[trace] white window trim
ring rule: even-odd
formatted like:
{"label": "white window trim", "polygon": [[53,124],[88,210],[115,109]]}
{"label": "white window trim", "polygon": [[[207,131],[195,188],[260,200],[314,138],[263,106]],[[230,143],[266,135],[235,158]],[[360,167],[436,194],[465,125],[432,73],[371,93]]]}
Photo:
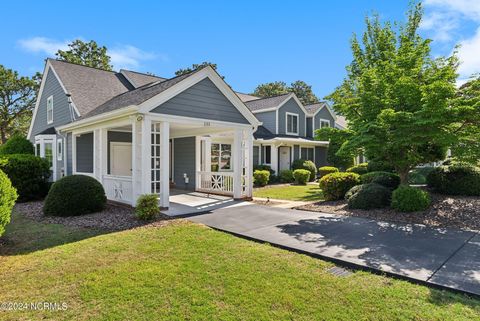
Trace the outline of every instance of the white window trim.
{"label": "white window trim", "polygon": [[325,119],[321,118],[319,120],[319,126],[318,128],[320,129],[325,127],[322,127],[322,122],[327,122],[329,123],[329,127],[333,127],[331,125],[331,121],[329,119]]}
{"label": "white window trim", "polygon": [[[260,160],[261,165],[267,165],[271,166],[272,160],[272,154],[273,146],[271,145],[261,145],[261,154],[262,158]],[[264,160],[266,153],[264,153],[264,148],[266,147],[270,147],[270,163],[264,162]]]}
{"label": "white window trim", "polygon": [[52,165],[51,169],[52,173],[52,181],[56,181],[57,179],[57,166],[56,157],[57,159],[56,152],[57,154],[56,147],[56,140],[57,136],[55,135],[36,135],[35,138],[35,145],[38,144],[40,145],[40,155],[36,155],[42,158],[45,158],[45,143],[51,143],[52,145]]}
{"label": "white window trim", "polygon": [[[53,100],[53,95],[52,95],[47,98],[46,114],[47,112],[47,124],[49,124],[53,123],[54,118],[53,109],[54,111]],[[49,121],[49,102],[52,102],[50,103],[51,109],[51,118]]]}
{"label": "white window trim", "polygon": [[[57,161],[62,161],[63,157],[64,149],[63,139],[59,138],[61,139],[57,139],[56,150],[57,157]],[[60,151],[62,152],[59,152],[59,148],[60,146]]]}
{"label": "white window trim", "polygon": [[[234,157],[236,157],[233,152],[233,142],[229,140],[221,140],[215,139],[217,140],[212,140],[210,146],[210,159],[212,158],[211,151],[211,145],[216,144],[220,145],[219,146],[219,157],[218,155],[219,161],[219,165],[218,172],[233,172],[234,170]],[[230,169],[221,169],[220,166],[220,162],[222,154],[221,144],[226,145],[230,145],[231,150],[231,154]],[[210,169],[211,171],[211,167],[210,165]]]}
{"label": "white window trim", "polygon": [[[75,175],[77,174],[89,176],[95,178],[95,156],[96,150],[95,135],[94,131],[90,130],[86,130],[86,131],[72,133],[72,174]],[[92,173],[86,172],[77,171],[77,146],[76,139],[77,137],[88,133],[92,133],[94,134],[93,145],[94,143],[93,152],[93,158],[94,164]]]}
{"label": "white window trim", "polygon": [[[295,113],[287,112],[285,114],[285,130],[286,134],[290,135],[294,135],[298,136],[299,134],[299,114]],[[297,132],[289,132],[288,129],[288,117],[289,115],[294,116],[296,116],[297,124]]]}

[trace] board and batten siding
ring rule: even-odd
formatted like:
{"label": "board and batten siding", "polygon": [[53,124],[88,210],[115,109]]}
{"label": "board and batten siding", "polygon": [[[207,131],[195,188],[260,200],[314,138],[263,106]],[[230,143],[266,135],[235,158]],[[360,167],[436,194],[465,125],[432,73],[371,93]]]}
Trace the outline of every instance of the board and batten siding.
{"label": "board and batten siding", "polygon": [[319,129],[320,127],[320,119],[325,119],[330,121],[330,127],[334,128],[335,126],[335,121],[331,114],[328,110],[326,106],[325,106],[315,115],[314,120],[314,130]]}
{"label": "board and batten siding", "polygon": [[275,134],[276,132],[276,111],[267,111],[269,112],[264,112],[256,113],[255,116],[261,123],[262,121],[262,125],[272,133]]}
{"label": "board and batten siding", "polygon": [[[177,138],[173,139],[173,180],[175,184],[175,187],[181,189],[194,190],[195,188],[196,173],[195,172],[195,154],[196,142],[195,137],[187,137],[183,138]],[[184,173],[188,176],[189,180],[189,184],[185,184]]]}
{"label": "board and batten siding", "polygon": [[298,130],[298,136],[305,136],[305,113],[295,100],[291,97],[278,111],[278,134],[286,134],[286,112],[298,114],[299,119]]}
{"label": "board and batten siding", "polygon": [[180,116],[196,118],[245,124],[250,123],[238,110],[221,92],[210,79],[206,78],[194,85],[152,110],[152,112],[156,113]]}

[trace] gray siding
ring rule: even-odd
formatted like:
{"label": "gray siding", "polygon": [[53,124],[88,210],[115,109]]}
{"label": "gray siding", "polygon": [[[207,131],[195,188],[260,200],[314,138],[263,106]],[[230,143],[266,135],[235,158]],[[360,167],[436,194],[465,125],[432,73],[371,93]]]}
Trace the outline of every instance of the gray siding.
{"label": "gray siding", "polygon": [[320,119],[326,119],[330,120],[330,125],[331,127],[335,127],[335,124],[334,119],[328,110],[328,107],[324,107],[315,115],[314,124],[314,130],[319,129],[320,123]]}
{"label": "gray siding", "polygon": [[317,168],[319,167],[328,165],[327,158],[327,148],[318,146],[316,146],[315,149],[315,163]]}
{"label": "gray siding", "polygon": [[[132,134],[128,132],[108,131],[107,136],[107,145],[108,143],[107,150],[107,169],[109,175],[110,173],[110,143],[113,142],[132,142]],[[125,157],[132,157],[132,155],[125,155]]]}
{"label": "gray siding", "polygon": [[293,160],[301,159],[300,158],[300,146],[298,145],[294,145],[293,148]]}
{"label": "gray siding", "polygon": [[73,156],[72,147],[72,134],[68,132],[67,136],[65,149],[67,157],[67,168],[66,175],[72,175],[73,171],[72,166],[72,154]]}
{"label": "gray siding", "polygon": [[78,172],[93,173],[94,168],[93,164],[94,162],[93,156],[94,142],[94,137],[93,133],[86,133],[76,137],[76,156],[77,160],[76,162],[77,166],[76,170]]}
{"label": "gray siding", "polygon": [[306,136],[309,137],[313,137],[313,133],[312,120],[313,120],[312,117],[307,117],[306,120]]}
{"label": "gray siding", "polygon": [[286,134],[286,112],[296,113],[299,117],[299,132],[298,136],[305,136],[305,114],[301,108],[293,98],[292,98],[280,108],[278,112],[278,124],[279,134]]}
{"label": "gray siding", "polygon": [[[31,140],[33,143],[35,135],[36,135],[48,128],[53,127],[57,127],[71,122],[69,106],[65,93],[53,72],[49,71],[46,76],[45,82],[35,119],[33,120],[33,124],[31,136]],[[47,98],[53,95],[53,123],[47,124],[46,106]]]}
{"label": "gray siding", "polygon": [[263,123],[262,125],[266,128],[272,133],[275,134],[276,132],[276,111],[272,111],[268,112],[256,113],[255,116],[259,121]]}
{"label": "gray siding", "polygon": [[224,96],[211,80],[207,78],[192,86],[166,102],[151,111],[157,113],[198,118],[210,120],[224,121],[237,123],[248,124],[248,122],[232,103]]}
{"label": "gray siding", "polygon": [[259,148],[261,147],[257,146],[253,146],[253,165],[258,165],[259,163]]}
{"label": "gray siding", "polygon": [[[194,190],[195,188],[195,137],[188,137],[184,138],[178,138],[173,140],[174,159],[173,162],[173,179],[176,188]],[[186,186],[184,179],[184,173],[186,173],[189,178],[189,182]]]}

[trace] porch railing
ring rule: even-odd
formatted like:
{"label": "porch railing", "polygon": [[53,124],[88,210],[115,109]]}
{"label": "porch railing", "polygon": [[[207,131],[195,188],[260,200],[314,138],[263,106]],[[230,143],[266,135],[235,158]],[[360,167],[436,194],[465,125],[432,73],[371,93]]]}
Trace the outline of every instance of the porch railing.
{"label": "porch railing", "polygon": [[132,205],[133,198],[132,177],[128,176],[103,175],[103,185],[106,193],[107,199]]}
{"label": "porch railing", "polygon": [[198,171],[197,174],[197,190],[203,192],[209,192],[213,193],[229,195],[233,195],[233,180],[234,182],[233,172],[214,172]]}

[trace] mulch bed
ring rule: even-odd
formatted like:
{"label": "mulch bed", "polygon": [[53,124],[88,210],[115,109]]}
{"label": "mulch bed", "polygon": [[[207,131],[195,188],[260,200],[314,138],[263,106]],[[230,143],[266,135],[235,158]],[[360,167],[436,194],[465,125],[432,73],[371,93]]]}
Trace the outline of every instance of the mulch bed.
{"label": "mulch bed", "polygon": [[407,213],[398,212],[390,208],[366,210],[352,209],[348,208],[346,201],[324,201],[305,205],[297,208],[297,209],[343,215],[367,218],[382,221],[417,224],[422,224],[437,227],[453,227],[468,230],[480,231],[480,197],[454,196],[447,196],[434,193],[431,193],[432,204],[426,211]]}
{"label": "mulch bed", "polygon": [[136,218],[133,208],[125,206],[108,203],[104,211],[95,213],[78,216],[60,217],[44,216],[42,209],[43,207],[43,201],[35,201],[33,202],[19,203],[15,205],[15,210],[21,213],[26,217],[35,221],[53,224],[60,224],[71,227],[78,228],[85,228],[112,231],[117,231],[146,226],[151,227],[160,227],[166,225],[171,218],[165,215],[159,215],[155,220],[146,222]]}

